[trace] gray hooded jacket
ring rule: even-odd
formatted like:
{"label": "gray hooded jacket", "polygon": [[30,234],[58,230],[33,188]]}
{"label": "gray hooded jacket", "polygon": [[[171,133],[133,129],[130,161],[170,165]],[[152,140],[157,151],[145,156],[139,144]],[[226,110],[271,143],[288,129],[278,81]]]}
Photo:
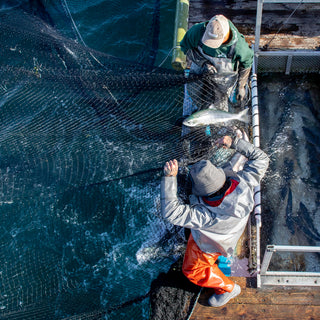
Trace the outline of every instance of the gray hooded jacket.
{"label": "gray hooded jacket", "polygon": [[182,200],[177,196],[177,177],[163,177],[161,183],[161,212],[163,217],[174,225],[190,228],[194,239],[197,244],[202,251],[208,253],[220,252],[223,256],[232,256],[237,243],[245,228],[250,213],[253,209],[254,205],[254,188],[259,184],[267,169],[269,162],[269,158],[263,151],[244,140],[241,139],[233,143],[232,148],[239,152],[248,158],[243,170],[239,172],[232,178],[238,181],[239,183],[234,191],[225,197],[220,205],[216,207],[212,207],[206,204],[201,197],[190,195],[190,205],[184,204]]}

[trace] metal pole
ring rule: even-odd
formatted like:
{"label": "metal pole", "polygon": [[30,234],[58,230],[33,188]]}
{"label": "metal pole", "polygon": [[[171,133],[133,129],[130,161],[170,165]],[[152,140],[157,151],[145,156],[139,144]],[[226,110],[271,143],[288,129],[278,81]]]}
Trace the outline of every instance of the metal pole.
{"label": "metal pole", "polygon": [[260,37],[261,27],[262,16],[263,4],[263,0],[258,0],[257,5],[256,23],[255,36],[254,53],[257,53],[259,50]]}
{"label": "metal pole", "polygon": [[320,3],[320,0],[265,0],[262,2],[267,3],[296,3]]}
{"label": "metal pole", "polygon": [[320,273],[318,272],[308,272],[286,271],[268,271],[267,270],[266,275],[275,276],[287,276],[304,277],[320,277]]}
{"label": "metal pole", "polygon": [[320,247],[318,246],[297,246],[279,245],[268,245],[267,248],[268,251],[279,252],[320,252]]}
{"label": "metal pole", "polygon": [[267,274],[266,273],[268,268],[274,251],[266,250],[264,255],[263,262],[261,268],[261,275]]}
{"label": "metal pole", "polygon": [[[258,98],[257,81],[255,57],[254,58],[252,69],[251,83],[252,91],[252,120],[253,142],[254,146],[260,147],[260,140],[259,117]],[[261,201],[260,184],[254,190],[254,204],[255,202],[254,212],[256,223],[256,236],[257,240],[256,241],[257,275],[257,282],[258,288],[260,283],[260,262],[261,258],[260,241],[260,230],[262,225],[261,220]]]}

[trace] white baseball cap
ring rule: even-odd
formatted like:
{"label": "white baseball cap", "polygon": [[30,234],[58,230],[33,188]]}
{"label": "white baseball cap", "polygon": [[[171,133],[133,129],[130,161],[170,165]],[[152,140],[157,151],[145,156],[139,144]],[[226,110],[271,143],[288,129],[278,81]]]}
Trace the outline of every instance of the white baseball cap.
{"label": "white baseball cap", "polygon": [[220,47],[222,43],[226,40],[226,37],[228,37],[230,30],[228,19],[222,15],[216,15],[208,22],[207,26],[202,38],[202,43],[207,46],[212,48],[216,48]]}

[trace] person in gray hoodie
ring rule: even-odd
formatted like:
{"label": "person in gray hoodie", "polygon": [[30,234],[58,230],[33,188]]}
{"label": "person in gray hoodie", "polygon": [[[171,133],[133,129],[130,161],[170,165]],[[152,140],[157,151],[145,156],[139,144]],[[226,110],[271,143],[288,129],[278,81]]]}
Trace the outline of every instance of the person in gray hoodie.
{"label": "person in gray hoodie", "polygon": [[190,197],[190,204],[186,204],[177,196],[177,185],[178,163],[176,159],[166,162],[164,169],[164,176],[161,181],[161,211],[163,218],[175,225],[191,229],[191,233],[187,245],[182,270],[186,277],[192,282],[202,287],[214,288],[215,292],[208,300],[209,306],[220,307],[242,292],[240,287],[223,274],[215,262],[220,255],[227,256],[232,256],[237,243],[245,228],[250,214],[254,207],[254,189],[260,182],[268,168],[269,158],[261,149],[242,139],[235,138],[234,140],[229,136],[219,139],[218,144],[226,148],[233,148],[249,159],[240,172],[225,171],[213,165],[209,160],[202,160],[193,165],[190,171],[192,183],[192,193]]}

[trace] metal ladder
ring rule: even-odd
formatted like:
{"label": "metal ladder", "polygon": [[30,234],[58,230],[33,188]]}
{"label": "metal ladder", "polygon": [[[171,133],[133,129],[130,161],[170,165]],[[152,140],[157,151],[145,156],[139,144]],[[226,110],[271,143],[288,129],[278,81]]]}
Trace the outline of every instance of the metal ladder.
{"label": "metal ladder", "polygon": [[320,253],[320,247],[312,246],[296,246],[274,245],[268,245],[266,249],[261,267],[261,271],[257,276],[257,285],[258,287],[271,285],[269,286],[320,286],[320,272],[306,272],[284,271],[267,271],[274,252],[303,252],[305,253],[316,252]]}

